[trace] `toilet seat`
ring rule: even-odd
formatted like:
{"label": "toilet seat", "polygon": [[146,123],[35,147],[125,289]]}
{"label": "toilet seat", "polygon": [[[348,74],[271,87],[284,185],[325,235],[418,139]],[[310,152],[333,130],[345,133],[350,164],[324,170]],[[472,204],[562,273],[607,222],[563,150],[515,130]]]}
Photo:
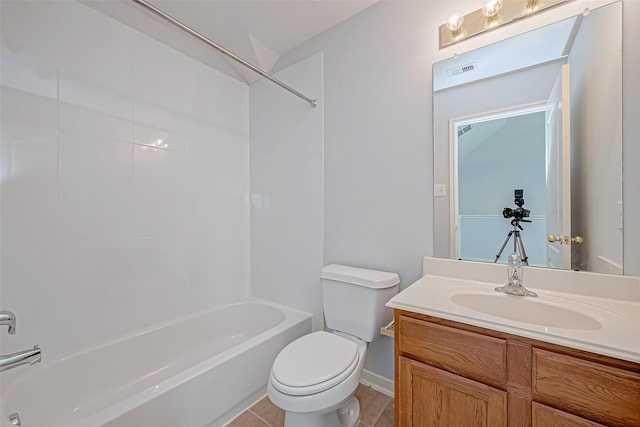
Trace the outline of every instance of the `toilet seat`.
{"label": "toilet seat", "polygon": [[358,347],[356,343],[348,339],[324,331],[320,331],[302,337],[291,343],[282,350],[274,362],[271,373],[271,382],[274,388],[285,394],[298,396],[319,393],[333,387],[346,379],[355,369],[359,360]]}

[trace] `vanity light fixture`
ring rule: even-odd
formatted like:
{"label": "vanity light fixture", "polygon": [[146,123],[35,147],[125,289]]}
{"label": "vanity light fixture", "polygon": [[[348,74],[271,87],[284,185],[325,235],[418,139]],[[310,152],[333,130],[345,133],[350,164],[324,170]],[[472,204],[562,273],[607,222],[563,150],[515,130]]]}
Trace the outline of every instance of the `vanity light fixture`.
{"label": "vanity light fixture", "polygon": [[503,5],[503,0],[484,0],[483,6],[481,10],[483,15],[486,19],[486,25],[491,28],[497,26],[500,20],[500,15],[499,13]]}
{"label": "vanity light fixture", "polygon": [[461,38],[463,34],[461,30],[462,25],[464,20],[464,13],[460,10],[455,10],[449,14],[446,20],[445,24],[451,33],[452,38],[455,39]]}
{"label": "vanity light fixture", "polygon": [[439,27],[440,33],[440,48],[456,43],[465,39],[505,24],[531,15],[541,11],[568,1],[570,0],[484,0],[482,8],[473,12],[464,15],[461,11],[457,10],[449,14],[445,23]]}
{"label": "vanity light fixture", "polygon": [[525,4],[526,12],[531,13],[535,12],[539,10],[541,6],[541,1],[539,0],[526,0],[526,6]]}
{"label": "vanity light fixture", "polygon": [[482,14],[487,18],[493,18],[497,16],[501,9],[503,5],[503,0],[485,0],[483,4],[482,10]]}

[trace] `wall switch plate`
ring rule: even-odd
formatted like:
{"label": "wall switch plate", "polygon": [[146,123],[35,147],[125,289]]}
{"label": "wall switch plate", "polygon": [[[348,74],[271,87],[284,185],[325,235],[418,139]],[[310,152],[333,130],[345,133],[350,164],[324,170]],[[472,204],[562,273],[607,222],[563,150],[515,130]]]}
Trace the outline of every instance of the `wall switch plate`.
{"label": "wall switch plate", "polygon": [[623,230],[623,203],[624,202],[620,201],[618,202],[617,203],[618,212],[617,221],[617,227],[619,230]]}
{"label": "wall switch plate", "polygon": [[434,197],[446,197],[447,193],[446,188],[446,184],[437,184],[435,185],[434,186]]}

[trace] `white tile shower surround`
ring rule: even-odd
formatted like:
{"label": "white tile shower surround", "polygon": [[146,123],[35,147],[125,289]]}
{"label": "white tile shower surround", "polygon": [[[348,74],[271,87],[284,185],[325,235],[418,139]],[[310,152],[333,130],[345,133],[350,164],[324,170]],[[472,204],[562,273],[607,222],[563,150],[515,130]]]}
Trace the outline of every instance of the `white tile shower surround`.
{"label": "white tile shower surround", "polygon": [[38,342],[44,350],[45,359],[180,315],[236,300],[249,295],[249,124],[248,87],[78,2],[2,2],[1,139],[2,220],[1,293],[3,309],[11,309],[18,316],[20,333],[14,336],[1,335],[3,353],[21,350]]}

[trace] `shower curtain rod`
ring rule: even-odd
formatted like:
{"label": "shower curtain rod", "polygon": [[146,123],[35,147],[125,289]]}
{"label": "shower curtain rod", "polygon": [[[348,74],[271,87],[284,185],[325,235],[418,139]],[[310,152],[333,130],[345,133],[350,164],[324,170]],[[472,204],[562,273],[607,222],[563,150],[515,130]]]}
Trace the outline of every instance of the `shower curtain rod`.
{"label": "shower curtain rod", "polygon": [[293,94],[306,101],[313,107],[317,107],[317,100],[308,97],[257,67],[216,43],[171,16],[144,0],[131,0],[144,7],[195,37],[199,39],[228,57],[236,61],[242,65],[274,83]]}

